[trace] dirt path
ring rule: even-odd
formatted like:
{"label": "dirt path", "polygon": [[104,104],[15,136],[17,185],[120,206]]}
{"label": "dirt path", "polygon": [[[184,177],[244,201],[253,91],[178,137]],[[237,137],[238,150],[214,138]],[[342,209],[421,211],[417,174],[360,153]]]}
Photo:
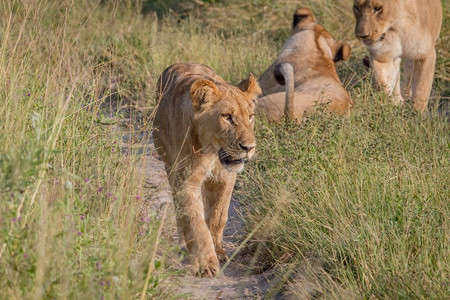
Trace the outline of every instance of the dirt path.
{"label": "dirt path", "polygon": [[[269,280],[271,276],[267,274],[250,274],[248,267],[240,263],[242,257],[238,254],[230,263],[221,276],[214,278],[199,278],[186,273],[185,275],[174,278],[173,286],[176,294],[182,295],[184,299],[258,299],[263,298],[270,288],[270,284]],[[149,190],[148,209],[156,211],[157,213],[161,212],[164,205],[168,205],[169,209],[164,226],[166,227],[164,231],[165,236],[168,240],[177,241],[172,200],[171,194],[163,163],[154,156],[153,146],[151,136],[147,136],[146,146],[147,150],[141,160],[140,172],[146,179],[146,186]],[[228,256],[231,256],[244,239],[243,235],[243,221],[239,215],[239,205],[235,198],[232,200],[229,212],[229,218],[224,233],[224,243]],[[179,263],[178,269],[184,264]]]}

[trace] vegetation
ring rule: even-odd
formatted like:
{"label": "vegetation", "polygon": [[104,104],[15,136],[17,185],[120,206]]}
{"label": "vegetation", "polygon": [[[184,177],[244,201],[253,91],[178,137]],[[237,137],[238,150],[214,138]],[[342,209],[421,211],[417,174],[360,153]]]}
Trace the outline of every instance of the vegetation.
{"label": "vegetation", "polygon": [[[357,298],[415,298],[438,299],[447,298],[449,290],[446,285],[447,271],[446,265],[449,259],[448,237],[449,151],[448,123],[437,116],[424,120],[407,109],[393,107],[386,98],[369,92],[370,98],[354,97],[360,107],[356,108],[350,120],[316,115],[300,126],[285,125],[277,127],[262,124],[258,133],[259,158],[247,171],[240,195],[250,207],[250,228],[257,225],[265,229],[256,233],[255,241],[260,244],[258,266],[278,264],[287,268],[286,281],[291,282],[296,295],[300,297],[313,287],[317,293],[345,296],[349,291]],[[297,279],[306,270],[308,279]],[[298,284],[297,280],[311,282],[307,285]]]}
{"label": "vegetation", "polygon": [[[144,208],[152,192],[145,187],[145,177],[139,173],[140,133],[151,130],[150,113],[153,107],[156,81],[163,69],[176,62],[188,61],[207,64],[234,85],[251,72],[259,76],[275,57],[288,33],[292,14],[298,3],[286,0],[218,1],[134,1],[49,0],[20,1],[0,1],[0,262],[0,298],[134,298],[142,296],[168,298],[171,286],[164,283],[170,274],[164,267],[165,255],[153,255],[160,222]],[[449,226],[449,127],[444,115],[437,112],[437,104],[450,98],[449,74],[450,18],[445,18],[438,46],[438,59],[433,95],[435,112],[425,117],[415,115],[409,107],[393,107],[387,97],[371,88],[368,72],[360,62],[366,51],[353,36],[354,20],[350,9],[352,1],[307,0],[301,4],[311,7],[319,20],[336,38],[350,41],[353,51],[351,60],[339,66],[339,72],[356,105],[350,119],[317,114],[298,127],[287,122],[278,126],[270,125],[259,119],[257,126],[259,159],[250,164],[240,180],[245,189],[239,189],[236,194],[249,207],[248,232],[261,225],[252,238],[255,249],[255,265],[280,270],[280,286],[287,287],[285,292],[300,293],[312,289],[321,297],[392,298],[448,298]],[[449,3],[444,1],[444,16],[449,14]]]}
{"label": "vegetation", "polygon": [[[141,98],[151,99],[147,68],[151,67],[142,54],[151,51],[137,36],[148,36],[154,22],[143,20],[132,6],[97,5],[92,1],[1,1],[0,8],[1,19],[0,32],[1,39],[0,136],[0,284],[0,299],[81,298],[133,298],[143,290],[159,223],[140,213],[146,197],[142,179],[137,172],[137,153],[124,150],[134,148],[133,143],[122,140],[119,125],[142,120],[134,109],[109,110],[109,106],[121,106]],[[159,267],[150,275],[146,292],[150,295],[165,295],[158,283],[166,277]],[[155,41],[147,38],[147,45]]]}

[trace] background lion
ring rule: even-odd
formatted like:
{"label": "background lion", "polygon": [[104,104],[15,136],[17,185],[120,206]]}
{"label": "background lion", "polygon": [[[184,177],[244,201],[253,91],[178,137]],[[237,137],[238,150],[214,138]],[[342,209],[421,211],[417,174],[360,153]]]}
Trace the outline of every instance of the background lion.
{"label": "background lion", "polygon": [[293,17],[293,28],[290,36],[274,63],[262,74],[259,80],[263,92],[266,96],[258,100],[258,110],[263,112],[269,120],[277,121],[285,114],[292,119],[301,120],[305,112],[312,110],[317,103],[329,103],[328,107],[330,111],[334,111],[340,114],[349,113],[352,101],[348,92],[344,89],[336,72],[334,63],[346,59],[350,56],[351,48],[346,42],[336,42],[323,26],[319,25],[310,9],[302,8],[296,11]]}
{"label": "background lion", "polygon": [[155,130],[153,134],[158,153],[165,163],[166,169],[173,194],[179,232],[183,236],[191,256],[191,264],[195,274],[213,276],[219,272],[219,258],[226,259],[226,254],[222,247],[222,235],[228,215],[228,208],[237,173],[243,169],[245,160],[251,158],[255,151],[254,120],[255,99],[260,92],[259,86],[252,74],[237,87],[229,85],[207,66],[198,64],[175,64],[166,69],[159,78],[160,98],[154,121]]}
{"label": "background lion", "polygon": [[386,92],[394,97],[394,103],[399,104],[403,102],[400,89],[400,69],[401,59],[405,57],[405,82],[404,87],[406,94],[414,99],[414,109],[419,112],[423,112],[427,109],[428,101],[433,81],[436,56],[435,44],[439,34],[442,22],[442,9],[440,0],[355,0],[353,10],[356,20],[355,34],[365,45],[369,51],[370,57],[370,64],[373,69],[375,83],[382,86]]}

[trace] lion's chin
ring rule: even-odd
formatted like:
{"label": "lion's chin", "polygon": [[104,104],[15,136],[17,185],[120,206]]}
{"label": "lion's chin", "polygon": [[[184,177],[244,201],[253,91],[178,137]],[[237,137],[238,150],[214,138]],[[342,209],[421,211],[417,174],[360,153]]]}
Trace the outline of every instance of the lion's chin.
{"label": "lion's chin", "polygon": [[386,34],[384,33],[379,36],[374,38],[370,38],[362,40],[362,41],[366,46],[370,46],[383,41],[385,38]]}
{"label": "lion's chin", "polygon": [[220,149],[219,154],[219,159],[222,165],[227,170],[231,172],[240,172],[243,170],[244,166],[244,160],[243,158],[235,159],[230,155],[224,151],[225,150]]}

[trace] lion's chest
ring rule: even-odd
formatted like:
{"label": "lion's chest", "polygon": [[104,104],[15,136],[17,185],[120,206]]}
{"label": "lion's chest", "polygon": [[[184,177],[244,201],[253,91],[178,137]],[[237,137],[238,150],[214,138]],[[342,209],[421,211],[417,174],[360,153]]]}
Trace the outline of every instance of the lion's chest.
{"label": "lion's chest", "polygon": [[215,159],[215,160],[212,165],[211,168],[210,172],[208,174],[208,179],[216,180],[219,178],[221,178],[225,175],[223,174],[227,174],[228,172],[222,164],[221,164],[219,159]]}
{"label": "lion's chest", "polygon": [[416,31],[416,33],[408,32],[405,34],[401,35],[401,39],[402,47],[403,51],[402,56],[406,58],[415,60],[422,59],[429,54],[433,47],[433,43],[430,36],[420,31]]}
{"label": "lion's chest", "polygon": [[389,61],[395,58],[401,57],[414,60],[421,59],[428,55],[433,46],[433,44],[430,36],[423,32],[419,28],[411,27],[405,27],[400,26],[399,28],[388,32],[384,41],[380,42],[368,47],[371,54],[379,61]]}
{"label": "lion's chest", "polygon": [[398,57],[401,57],[403,51],[402,42],[397,32],[390,31],[386,33],[386,37],[382,42],[378,42],[374,44],[367,47],[372,56],[377,60],[381,62],[387,62]]}

